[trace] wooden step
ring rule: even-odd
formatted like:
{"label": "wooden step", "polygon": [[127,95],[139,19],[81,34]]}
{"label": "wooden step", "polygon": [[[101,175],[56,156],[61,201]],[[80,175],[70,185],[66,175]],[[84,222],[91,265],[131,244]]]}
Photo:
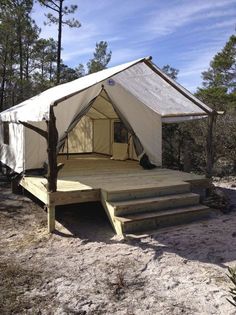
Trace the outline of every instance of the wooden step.
{"label": "wooden step", "polygon": [[155,210],[162,210],[195,205],[199,203],[199,195],[192,193],[180,193],[182,194],[167,195],[163,196],[153,197],[138,199],[121,201],[111,202],[111,204],[114,208],[114,214],[118,216],[126,214],[131,214]]}
{"label": "wooden step", "polygon": [[200,219],[207,217],[212,210],[206,206],[202,205],[194,205],[196,206],[191,206],[183,208],[176,208],[168,210],[147,212],[138,213],[130,215],[120,216],[115,216],[115,220],[119,221],[121,224],[123,233],[128,233],[147,230],[154,229],[191,222]]}
{"label": "wooden step", "polygon": [[123,187],[115,188],[114,190],[110,189],[103,190],[102,194],[103,194],[107,201],[112,202],[112,201],[131,200],[159,196],[176,194],[181,193],[185,193],[190,191],[190,184],[185,182],[180,181],[178,182],[167,181],[158,183],[156,183],[155,186],[151,185],[147,185],[143,186],[139,185],[135,188],[134,186],[130,187]]}

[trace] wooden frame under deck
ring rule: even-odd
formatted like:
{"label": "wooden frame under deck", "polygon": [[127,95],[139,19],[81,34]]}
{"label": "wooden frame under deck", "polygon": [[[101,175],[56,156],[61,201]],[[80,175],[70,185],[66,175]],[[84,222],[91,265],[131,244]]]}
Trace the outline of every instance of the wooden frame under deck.
{"label": "wooden frame under deck", "polygon": [[152,170],[143,170],[137,161],[128,160],[126,161],[115,161],[106,156],[95,154],[83,154],[78,156],[74,155],[67,160],[65,156],[58,156],[58,161],[65,164],[63,169],[58,173],[57,187],[57,191],[53,192],[48,192],[47,188],[47,178],[40,176],[24,176],[20,182],[20,185],[39,199],[48,207],[48,231],[51,232],[55,229],[55,207],[59,205],[65,205],[96,201],[102,201],[101,196],[104,192],[113,191],[139,189],[144,189],[147,187],[157,187],[163,184],[173,184],[173,182],[189,182],[193,189],[205,190],[209,185],[209,180],[203,176],[166,169],[157,168]]}

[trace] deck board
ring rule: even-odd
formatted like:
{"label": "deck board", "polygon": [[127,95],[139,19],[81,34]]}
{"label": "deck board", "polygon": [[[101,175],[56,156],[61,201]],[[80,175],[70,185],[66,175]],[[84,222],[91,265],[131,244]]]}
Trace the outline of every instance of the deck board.
{"label": "deck board", "polygon": [[[77,200],[75,197],[75,192],[86,192],[86,198],[81,199],[82,202],[89,201],[95,201],[100,199],[100,190],[113,190],[139,188],[152,187],[159,186],[164,184],[183,181],[187,181],[191,183],[203,183],[207,180],[203,176],[167,169],[158,168],[151,170],[143,170],[137,161],[128,160],[126,161],[115,161],[105,156],[90,154],[71,156],[67,161],[65,156],[58,156],[58,161],[66,164],[59,173],[57,195],[62,192],[62,198],[55,199],[55,204],[68,204],[73,194],[72,202],[79,202],[81,195],[79,193]],[[46,178],[38,176],[25,176],[20,184],[32,193],[42,201],[47,199],[47,192],[45,186],[47,182]]]}

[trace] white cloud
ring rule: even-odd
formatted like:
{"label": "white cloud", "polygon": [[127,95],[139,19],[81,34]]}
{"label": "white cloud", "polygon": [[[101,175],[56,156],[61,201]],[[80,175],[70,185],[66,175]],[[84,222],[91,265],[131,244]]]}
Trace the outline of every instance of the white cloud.
{"label": "white cloud", "polygon": [[[197,87],[201,86],[202,82],[202,72],[207,70],[209,68],[210,62],[213,58],[216,53],[222,46],[217,46],[209,48],[208,49],[204,47],[201,49],[196,50],[196,52],[190,51],[187,53],[185,53],[186,59],[184,66],[180,68],[180,71],[178,76],[179,80],[183,85],[184,86],[191,91],[195,91]],[[187,55],[188,57],[188,62],[187,59]]]}
{"label": "white cloud", "polygon": [[[94,51],[96,42],[103,40],[107,41],[112,52],[111,66],[139,58],[151,54],[164,64],[169,63],[180,69],[179,79],[184,85],[192,90],[194,86],[199,85],[201,80],[201,72],[207,69],[212,58],[222,47],[228,36],[233,33],[235,11],[232,7],[236,0],[170,0],[166,1],[148,0],[127,0],[123,1],[111,0],[100,0],[95,2],[91,0],[82,1],[66,0],[66,4],[78,4],[78,9],[74,15],[83,25],[78,29],[63,28],[63,44],[62,58],[70,66],[77,65],[82,62],[86,63],[91,58]],[[42,36],[46,38],[51,37],[57,38],[57,26],[43,26],[44,16],[44,10],[36,4],[34,16],[38,25],[42,28]],[[167,36],[171,34],[175,36]]]}
{"label": "white cloud", "polygon": [[[177,2],[176,5],[170,8],[164,7],[164,9],[158,9],[150,14],[150,20],[146,27],[146,32],[150,34],[150,36],[158,37],[167,35],[172,33],[176,31],[176,29],[194,21],[198,21],[204,19],[212,17],[218,17],[222,15],[222,9],[236,2],[233,0],[220,0],[216,1],[210,0],[207,1],[199,0],[194,2],[192,1],[187,1]],[[227,10],[227,13],[232,15],[232,11]]]}
{"label": "white cloud", "polygon": [[234,31],[236,24],[236,18],[232,18],[234,19],[230,19],[225,21],[214,23],[211,25],[206,26],[205,25],[204,30],[221,29],[227,27],[232,26],[232,32]]}
{"label": "white cloud", "polygon": [[63,52],[62,50],[63,60],[67,62],[68,61],[69,61],[78,57],[78,58],[82,56],[85,56],[89,54],[92,54],[94,50],[95,49],[90,47],[86,47],[80,48],[79,47],[74,49],[70,52]]}

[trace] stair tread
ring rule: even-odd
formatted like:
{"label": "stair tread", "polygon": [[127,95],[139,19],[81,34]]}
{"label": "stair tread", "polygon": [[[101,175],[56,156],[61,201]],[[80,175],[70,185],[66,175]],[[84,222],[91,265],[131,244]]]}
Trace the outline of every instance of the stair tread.
{"label": "stair tread", "polygon": [[143,212],[134,214],[118,216],[114,217],[119,221],[123,223],[142,220],[155,218],[167,216],[169,215],[180,214],[191,212],[194,212],[211,209],[210,208],[204,205],[198,204],[199,205],[183,207],[166,210],[161,210],[163,211],[158,210],[149,212]]}
{"label": "stair tread", "polygon": [[117,201],[113,201],[109,203],[114,207],[117,208],[123,207],[130,206],[144,205],[157,202],[160,201],[168,201],[177,200],[194,197],[198,197],[199,195],[194,193],[188,192],[190,193],[183,193],[167,195],[162,196],[148,197],[137,199],[127,200]]}
{"label": "stair tread", "polygon": [[[202,218],[204,219],[199,219],[196,221],[194,221],[186,223],[176,225],[172,225],[163,227],[159,227],[154,229],[148,229],[140,231],[124,233],[124,237],[127,238],[134,239],[138,239],[142,238],[149,237],[152,235],[156,235],[168,232],[179,231],[177,230],[189,227],[190,224],[199,224],[199,222],[203,223],[207,223],[209,222],[209,218]],[[209,217],[212,218],[212,217],[213,216]]]}
{"label": "stair tread", "polygon": [[169,181],[164,181],[160,182],[155,183],[157,184],[152,184],[148,185],[148,184],[143,185],[139,185],[135,187],[133,186],[130,187],[122,186],[118,188],[117,187],[117,186],[113,188],[114,187],[111,187],[104,189],[103,190],[109,193],[115,193],[132,191],[140,191],[152,189],[155,190],[155,189],[164,188],[175,186],[186,186],[186,188],[190,187],[190,184],[186,182],[182,181],[175,181],[177,182]]}

